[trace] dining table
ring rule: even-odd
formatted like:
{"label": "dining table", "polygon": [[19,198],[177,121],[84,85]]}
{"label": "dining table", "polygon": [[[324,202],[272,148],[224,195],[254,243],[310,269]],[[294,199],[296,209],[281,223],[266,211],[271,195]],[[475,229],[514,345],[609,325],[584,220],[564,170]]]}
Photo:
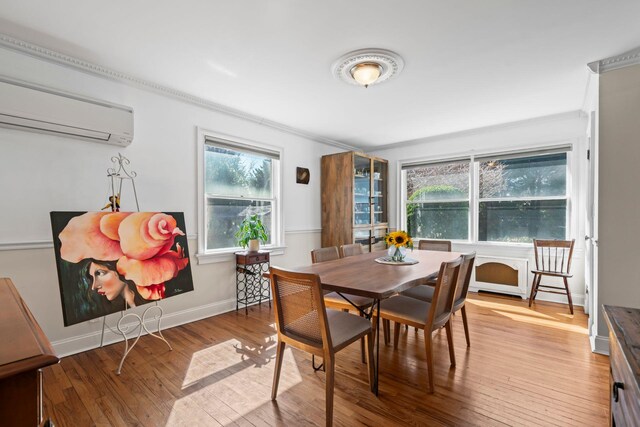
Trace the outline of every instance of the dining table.
{"label": "dining table", "polygon": [[[413,264],[386,264],[377,262],[376,259],[385,257],[386,253],[382,251],[371,252],[360,255],[352,256],[293,269],[294,271],[315,274],[319,276],[323,290],[336,292],[350,302],[347,295],[354,295],[371,298],[373,303],[369,309],[361,309],[355,306],[364,317],[371,319],[380,308],[380,301],[393,296],[412,287],[425,284],[430,276],[437,275],[443,262],[447,262],[457,259],[462,253],[422,250],[407,251],[407,259],[418,261]],[[379,316],[375,316],[376,334],[375,340],[376,346],[374,365],[374,383],[373,392],[378,396],[379,362],[379,347],[380,323]]]}

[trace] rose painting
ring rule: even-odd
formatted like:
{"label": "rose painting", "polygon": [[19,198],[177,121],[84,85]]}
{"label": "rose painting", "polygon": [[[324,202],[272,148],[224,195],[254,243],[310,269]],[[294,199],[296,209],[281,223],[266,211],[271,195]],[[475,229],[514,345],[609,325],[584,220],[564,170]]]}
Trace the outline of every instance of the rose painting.
{"label": "rose painting", "polygon": [[65,327],[71,325],[144,304],[181,294],[193,290],[183,213],[141,212],[51,212],[51,219]]}

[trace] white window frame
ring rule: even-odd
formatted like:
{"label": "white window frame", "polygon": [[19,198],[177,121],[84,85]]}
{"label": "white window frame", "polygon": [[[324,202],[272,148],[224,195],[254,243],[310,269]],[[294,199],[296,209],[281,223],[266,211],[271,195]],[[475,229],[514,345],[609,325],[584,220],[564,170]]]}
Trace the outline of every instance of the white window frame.
{"label": "white window frame", "polygon": [[[503,202],[532,201],[559,200],[566,200],[565,224],[566,234],[565,238],[569,238],[571,227],[571,219],[570,215],[571,197],[572,193],[571,189],[570,170],[570,165],[571,149],[566,152],[566,189],[565,196],[520,197],[505,197],[481,198],[479,194],[480,178],[479,173],[481,160],[476,160],[477,155],[472,157],[472,166],[476,184],[474,188],[475,197],[474,204],[474,213],[473,222],[475,226],[475,232],[473,241],[480,244],[487,244],[530,245],[533,243],[523,243],[479,240],[479,212],[480,203],[496,201]],[[516,151],[509,153],[514,158],[528,158],[547,155],[544,153],[536,154],[530,152],[533,150],[521,150],[520,152]],[[499,160],[500,153],[495,155]],[[488,156],[482,155],[483,158]]]}
{"label": "white window frame", "polygon": [[[197,128],[197,185],[198,197],[197,210],[198,232],[198,252],[196,256],[199,264],[233,261],[235,252],[243,250],[240,246],[235,247],[206,250],[206,203],[207,195],[204,190],[205,158],[206,140],[219,140],[226,145],[233,145],[242,150],[261,152],[268,151],[278,154],[279,161],[273,163],[272,172],[272,187],[273,191],[272,198],[251,197],[252,200],[258,200],[271,201],[273,208],[272,213],[274,218],[271,233],[271,244],[261,246],[261,250],[270,251],[272,255],[279,255],[284,254],[284,234],[282,205],[282,176],[283,148],[220,133],[200,128]],[[237,197],[227,197],[231,199],[237,199]],[[219,198],[226,198],[223,196],[215,196]]]}
{"label": "white window frame", "polygon": [[[469,189],[468,198],[427,201],[411,202],[415,204],[446,203],[469,202],[468,229],[468,239],[448,239],[453,242],[462,243],[470,243],[474,232],[472,219],[473,203],[473,194],[474,190],[473,186],[473,158],[466,155],[462,162],[471,161],[469,169]],[[406,190],[406,171],[400,167],[401,181],[401,206],[402,211],[401,220],[402,225],[401,229],[407,230],[408,222],[406,215],[406,210],[409,203]],[[425,163],[425,166],[435,166],[439,164],[456,163],[460,163],[462,159],[447,159],[442,161],[433,161],[415,162],[418,163]],[[410,162],[402,164],[405,165]]]}
{"label": "white window frame", "polygon": [[[469,228],[470,240],[450,240],[454,243],[480,246],[513,247],[529,248],[531,243],[502,242],[498,241],[479,241],[479,163],[475,157],[482,157],[506,155],[520,155],[526,158],[528,153],[541,152],[547,150],[554,150],[565,147],[567,148],[567,187],[566,198],[567,202],[566,213],[566,239],[575,238],[574,233],[576,219],[573,214],[573,207],[579,197],[573,178],[579,173],[574,157],[579,146],[579,141],[575,139],[542,144],[529,145],[510,150],[491,149],[477,151],[452,153],[448,155],[406,159],[398,160],[397,165],[397,182],[400,199],[398,214],[400,229],[407,229],[406,204],[406,175],[403,169],[405,165],[422,163],[426,165],[430,163],[442,163],[458,161],[462,158],[470,158],[470,185]],[[544,198],[520,198],[524,200],[536,200]],[[553,196],[548,199],[565,199]],[[512,199],[499,199],[505,201]]]}

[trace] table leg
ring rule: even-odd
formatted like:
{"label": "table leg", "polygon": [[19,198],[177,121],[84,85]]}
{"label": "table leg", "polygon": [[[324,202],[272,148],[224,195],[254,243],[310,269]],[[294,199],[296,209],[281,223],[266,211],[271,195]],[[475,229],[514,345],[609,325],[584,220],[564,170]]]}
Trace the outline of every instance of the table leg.
{"label": "table leg", "polygon": [[[376,343],[376,352],[374,370],[374,392],[377,397],[378,395],[379,371],[379,352],[380,320],[380,315],[379,317],[380,309],[380,299],[375,300],[373,306],[377,308],[377,314],[379,314],[375,317],[376,325],[376,335],[375,339]],[[371,314],[375,314],[375,312]]]}

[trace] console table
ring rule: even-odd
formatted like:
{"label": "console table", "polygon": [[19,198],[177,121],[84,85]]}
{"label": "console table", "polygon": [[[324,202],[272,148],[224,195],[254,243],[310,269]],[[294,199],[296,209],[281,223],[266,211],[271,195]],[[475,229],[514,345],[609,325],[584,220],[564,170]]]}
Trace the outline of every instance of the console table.
{"label": "console table", "polygon": [[41,368],[57,363],[59,359],[55,354],[48,340],[35,320],[10,279],[0,277],[0,344],[0,379],[0,424],[8,426],[24,426],[51,425],[49,419],[43,424],[42,379]]}
{"label": "console table", "polygon": [[640,309],[636,309],[604,305],[605,318],[609,329],[610,363],[610,425],[615,426],[640,426]]}
{"label": "console table", "polygon": [[236,294],[237,298],[236,311],[238,310],[240,304],[244,305],[245,313],[248,314],[248,305],[256,303],[261,303],[263,299],[269,302],[269,307],[271,307],[271,293],[269,280],[263,277],[263,273],[269,272],[270,262],[269,252],[264,251],[252,252],[245,251],[236,253]]}

